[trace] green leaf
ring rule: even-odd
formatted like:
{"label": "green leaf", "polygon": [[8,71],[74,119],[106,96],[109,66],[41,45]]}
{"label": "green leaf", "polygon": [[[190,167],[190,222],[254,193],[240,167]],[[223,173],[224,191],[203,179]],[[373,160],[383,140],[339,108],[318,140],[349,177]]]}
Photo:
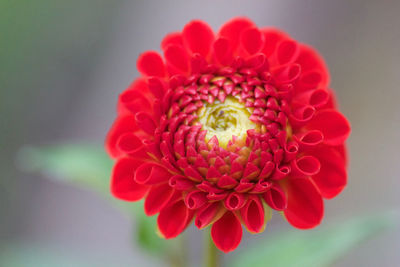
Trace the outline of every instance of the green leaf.
{"label": "green leaf", "polygon": [[97,146],[83,145],[57,145],[59,146],[35,147],[26,147],[20,150],[18,157],[18,162],[22,169],[32,172],[42,172],[49,178],[68,184],[75,185],[87,189],[100,191],[108,194],[109,190],[109,182],[112,165],[112,161],[106,154],[103,148]]}
{"label": "green leaf", "polygon": [[148,251],[156,254],[165,250],[166,248],[167,241],[156,234],[157,228],[156,216],[150,217],[144,216],[143,209],[140,215],[136,217],[136,230],[137,232],[134,238],[135,238],[137,242],[140,246]]}
{"label": "green leaf", "polygon": [[254,247],[244,251],[232,257],[227,266],[238,267],[246,266],[259,267],[269,266],[296,267],[300,266],[317,267],[326,266],[343,256],[363,241],[395,225],[398,220],[398,216],[392,213],[386,213],[382,214],[375,214],[375,217],[370,216],[358,218],[324,227],[306,231],[294,230],[276,234],[270,237],[266,236],[265,239]]}
{"label": "green leaf", "polygon": [[[22,169],[32,172],[41,172],[49,179],[86,189],[96,191],[124,212],[135,219],[137,227],[135,241],[144,249],[149,252],[161,255],[166,248],[167,241],[156,234],[156,216],[149,217],[144,214],[142,201],[133,203],[117,200],[111,197],[109,190],[110,179],[110,175],[113,163],[107,155],[102,147],[86,145],[55,145],[57,146],[37,147],[28,147],[21,149],[17,159]],[[170,245],[174,241],[168,241]]]}

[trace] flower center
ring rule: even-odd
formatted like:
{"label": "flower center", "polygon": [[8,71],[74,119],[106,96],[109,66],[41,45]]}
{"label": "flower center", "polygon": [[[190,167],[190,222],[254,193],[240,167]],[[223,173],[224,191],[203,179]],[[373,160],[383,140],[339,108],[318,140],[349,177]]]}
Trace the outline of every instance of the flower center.
{"label": "flower center", "polygon": [[247,108],[234,97],[228,96],[223,103],[217,100],[211,104],[207,104],[198,111],[198,117],[203,129],[208,131],[207,132],[205,139],[207,143],[213,136],[217,136],[220,147],[226,148],[228,143],[232,139],[233,135],[239,139],[245,138],[247,134],[247,130],[257,128],[257,124],[249,120],[252,111]]}

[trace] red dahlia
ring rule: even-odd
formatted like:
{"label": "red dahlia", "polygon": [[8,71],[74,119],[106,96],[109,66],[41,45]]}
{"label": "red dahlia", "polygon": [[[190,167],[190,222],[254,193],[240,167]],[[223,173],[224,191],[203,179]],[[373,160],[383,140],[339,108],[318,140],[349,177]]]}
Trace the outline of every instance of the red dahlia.
{"label": "red dahlia", "polygon": [[319,224],[323,216],[323,198],[330,199],[339,194],[347,183],[345,141],[350,132],[349,122],[337,109],[334,93],[329,87],[329,74],[324,61],[314,49],[292,39],[285,33],[273,28],[259,28],[247,18],[235,18],[224,24],[217,34],[203,21],[198,20],[188,23],[181,32],[171,33],[164,38],[161,44],[164,57],[154,51],[146,51],[138,57],[137,66],[142,76],[134,81],[119,97],[117,117],[107,136],[106,147],[108,152],[116,161],[112,174],[111,191],[115,197],[128,201],[135,201],[145,198],[144,211],[149,216],[158,214],[157,220],[160,233],[166,238],[176,237],[193,221],[200,230],[212,224],[211,235],[217,247],[225,253],[234,250],[242,239],[242,225],[251,233],[263,232],[272,210],[282,211],[289,224],[301,229],[311,228]]}

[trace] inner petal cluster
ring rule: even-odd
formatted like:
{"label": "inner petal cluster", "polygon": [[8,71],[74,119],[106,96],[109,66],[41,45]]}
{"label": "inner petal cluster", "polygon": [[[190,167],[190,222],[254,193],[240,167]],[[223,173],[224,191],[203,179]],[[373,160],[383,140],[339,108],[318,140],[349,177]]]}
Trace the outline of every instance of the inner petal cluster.
{"label": "inner petal cluster", "polygon": [[[189,209],[199,209],[214,201],[222,201],[226,209],[235,211],[242,208],[247,202],[249,194],[260,194],[270,206],[278,210],[283,210],[286,206],[286,196],[277,182],[287,176],[290,172],[298,150],[297,144],[291,140],[290,126],[288,122],[288,100],[290,96],[287,90],[288,85],[278,88],[270,75],[261,75],[238,58],[237,68],[223,68],[191,76],[177,85],[171,96],[170,107],[166,115],[162,117],[160,127],[156,130],[164,160],[184,176],[172,176],[169,184],[179,190],[184,182],[190,192],[186,194],[185,203]],[[310,173],[319,171],[318,162],[304,163]],[[258,232],[263,225],[256,225],[253,231]]]}

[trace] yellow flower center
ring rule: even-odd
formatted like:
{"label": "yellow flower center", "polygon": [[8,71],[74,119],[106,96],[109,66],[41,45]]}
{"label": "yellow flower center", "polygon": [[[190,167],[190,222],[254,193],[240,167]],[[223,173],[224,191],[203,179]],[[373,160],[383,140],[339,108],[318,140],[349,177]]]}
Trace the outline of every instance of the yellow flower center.
{"label": "yellow flower center", "polygon": [[247,135],[247,130],[258,128],[257,124],[249,120],[252,111],[248,108],[247,108],[234,97],[228,96],[223,103],[217,100],[211,104],[207,104],[198,111],[198,120],[202,125],[204,130],[208,130],[204,141],[208,142],[215,135],[218,139],[220,147],[226,148],[229,141],[232,140],[232,136],[235,136],[243,140]]}

